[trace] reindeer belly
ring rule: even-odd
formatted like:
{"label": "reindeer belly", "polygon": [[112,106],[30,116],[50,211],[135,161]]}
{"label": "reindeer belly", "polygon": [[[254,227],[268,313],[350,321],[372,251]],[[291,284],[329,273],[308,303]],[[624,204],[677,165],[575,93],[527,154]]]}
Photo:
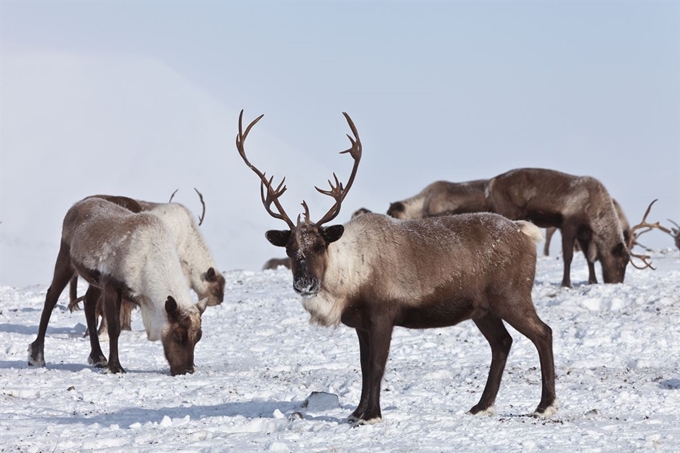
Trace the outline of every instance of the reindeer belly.
{"label": "reindeer belly", "polygon": [[417,329],[443,327],[455,325],[465,320],[480,316],[484,310],[476,305],[472,300],[467,299],[456,299],[449,302],[426,304],[419,306],[409,306],[401,309],[395,320],[395,325],[403,327]]}

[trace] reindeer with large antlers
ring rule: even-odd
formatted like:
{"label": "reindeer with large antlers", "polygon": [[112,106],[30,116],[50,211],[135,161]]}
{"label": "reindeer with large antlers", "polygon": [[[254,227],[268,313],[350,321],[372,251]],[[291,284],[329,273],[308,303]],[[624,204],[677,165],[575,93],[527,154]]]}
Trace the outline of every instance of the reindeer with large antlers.
{"label": "reindeer with large antlers", "polygon": [[263,116],[257,118],[243,131],[241,110],[236,146],[244,162],[260,177],[262,202],[270,215],[285,222],[289,229],[268,231],[265,236],[273,245],[284,247],[291,260],[294,290],[303,297],[303,306],[311,315],[311,322],[326,326],[336,326],[342,323],[355,329],[359,340],[362,377],[362,391],[359,405],[348,419],[359,424],[381,421],[380,390],[394,326],[413,328],[429,328],[450,326],[471,318],[491,345],[492,361],[488,379],[480,400],[469,412],[475,414],[492,412],[512,340],[503,323],[505,321],[531,340],[537,348],[541,364],[542,394],[535,415],[549,416],[557,410],[551,329],[537,316],[531,297],[536,261],[535,241],[542,239],[541,231],[529,222],[509,220],[497,214],[484,213],[413,220],[397,220],[383,215],[368,213],[357,216],[344,225],[324,226],[338,215],[342,203],[353,184],[362,154],[362,148],[357,130],[349,115],[343,113],[353,133],[349,138],[352,146],[346,151],[355,161],[346,187],[335,176],[329,190],[316,189],[334,199],[334,204],[318,222],[311,222],[308,205],[303,200],[304,220],[293,223],[278,200],[287,191],[283,181],[274,189],[273,177],[268,178],[249,161],[245,154],[244,143],[250,130]]}
{"label": "reindeer with large antlers", "polygon": [[[646,260],[652,258],[648,255],[636,254],[632,254],[632,249],[641,235],[654,229],[658,229],[674,237],[677,247],[680,248],[680,231],[672,231],[665,227],[661,226],[659,222],[651,223],[647,222],[647,218],[651,211],[651,208],[658,199],[654,199],[649,205],[640,223],[631,228],[628,240],[628,247],[631,252],[631,264],[638,269],[644,269],[648,268],[655,270],[651,263]],[[642,266],[637,266],[632,259],[633,257],[641,260],[645,264]]]}

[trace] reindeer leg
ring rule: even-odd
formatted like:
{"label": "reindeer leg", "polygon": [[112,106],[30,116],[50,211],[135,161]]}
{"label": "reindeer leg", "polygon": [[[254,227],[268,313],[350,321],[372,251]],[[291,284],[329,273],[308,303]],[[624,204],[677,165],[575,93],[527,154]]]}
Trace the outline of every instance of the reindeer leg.
{"label": "reindeer leg", "polygon": [[550,244],[552,237],[557,229],[556,227],[551,227],[546,229],[546,234],[544,248],[543,252],[544,256],[549,256]]}
{"label": "reindeer leg", "polygon": [[482,318],[473,320],[481,332],[488,341],[492,351],[492,359],[488,378],[483,392],[479,402],[469,410],[472,415],[487,413],[494,414],[493,406],[500,386],[502,376],[513,340],[503,324],[501,319],[491,315],[487,315]]}
{"label": "reindeer leg", "polygon": [[562,238],[562,247],[564,266],[564,271],[562,283],[562,287],[572,287],[570,276],[570,268],[573,257],[575,238],[575,232],[570,228],[564,226],[561,230]]}
{"label": "reindeer leg", "polygon": [[107,360],[102,351],[97,333],[96,307],[103,292],[98,288],[91,285],[88,288],[84,298],[84,308],[91,347],[91,352],[88,358],[88,363],[96,367],[105,367],[107,364]]}
{"label": "reindeer leg", "polygon": [[368,404],[369,388],[369,336],[367,331],[359,328],[355,329],[359,339],[360,355],[362,382],[362,391],[360,401],[355,411],[348,417],[348,421],[357,423],[360,420],[364,413]]}
{"label": "reindeer leg", "polygon": [[118,341],[120,333],[120,307],[122,299],[119,289],[111,287],[105,283],[103,291],[104,296],[103,301],[104,315],[107,321],[107,325],[109,337],[109,360],[107,368],[107,372],[112,373],[124,373],[125,371],[122,367],[119,361],[118,348]]}
{"label": "reindeer leg", "polygon": [[130,301],[124,299],[121,305],[120,315],[121,329],[127,331],[131,331],[131,313],[134,306]]}
{"label": "reindeer leg", "polygon": [[[557,411],[558,407],[555,389],[555,374],[552,341],[552,329],[541,320],[533,309],[529,314],[526,310],[513,311],[513,316],[506,318],[506,321],[514,328],[533,342],[537,349],[541,366],[542,388],[542,393],[540,402],[534,413],[534,416],[549,417]],[[529,302],[533,308],[533,304],[529,298]]]}
{"label": "reindeer leg", "polygon": [[28,351],[29,353],[28,364],[34,366],[45,366],[44,353],[44,343],[46,332],[52,312],[62,292],[75,273],[75,270],[71,262],[69,247],[62,242],[60,248],[55,266],[54,276],[51,285],[47,291],[36,340],[29,345]]}
{"label": "reindeer leg", "polygon": [[372,424],[381,421],[380,397],[381,385],[389,352],[393,327],[390,321],[385,319],[379,319],[372,322],[368,332],[368,376],[365,382],[362,374],[362,381],[368,385],[367,390],[362,389],[362,394],[367,393],[367,400],[365,404],[365,409],[359,418],[358,424]]}

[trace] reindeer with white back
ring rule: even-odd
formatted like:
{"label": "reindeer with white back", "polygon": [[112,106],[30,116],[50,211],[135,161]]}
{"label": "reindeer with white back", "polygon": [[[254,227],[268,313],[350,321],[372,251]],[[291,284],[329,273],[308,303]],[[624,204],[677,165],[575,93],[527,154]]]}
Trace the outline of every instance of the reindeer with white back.
{"label": "reindeer with white back", "polygon": [[[200,318],[208,303],[208,297],[193,304],[170,230],[158,216],[144,212],[136,213],[104,199],[95,197],[82,200],[74,204],[66,213],[63,223],[61,242],[51,286],[47,292],[37,338],[29,347],[29,365],[44,366],[44,339],[51,314],[64,288],[77,273],[91,285],[86,295],[85,312],[92,346],[97,337],[95,317],[96,302],[101,294],[110,339],[107,371],[113,373],[125,372],[119,361],[118,342],[120,331],[120,308],[123,298],[139,305],[148,339],[152,341],[161,340],[171,375],[192,373],[194,369],[194,349],[202,334]],[[89,361],[96,365],[99,358],[91,355]]]}
{"label": "reindeer with white back", "polygon": [[489,343],[492,353],[490,372],[479,402],[470,409],[471,414],[491,413],[513,339],[502,322],[508,323],[532,341],[537,348],[541,367],[542,387],[541,399],[534,414],[548,417],[557,410],[551,329],[539,319],[531,298],[536,262],[536,241],[542,239],[541,230],[527,222],[509,220],[497,214],[483,213],[405,221],[371,213],[361,214],[344,225],[324,226],[339,214],[342,203],[354,181],[362,153],[358,132],[348,114],[344,114],[355,138],[348,136],[353,146],[346,151],[355,161],[346,187],[335,177],[335,185],[329,181],[330,190],[316,190],[336,200],[331,209],[317,222],[311,222],[307,204],[303,201],[304,221],[292,222],[278,200],[286,190],[284,179],[277,187],[246,158],[244,143],[250,130],[263,116],[257,118],[243,131],[241,110],[236,146],[246,165],[258,175],[261,181],[261,198],[267,212],[273,217],[284,221],[289,229],[268,231],[265,236],[273,245],[284,247],[291,260],[294,290],[301,295],[304,308],[310,313],[312,322],[325,326],[337,326],[342,323],[355,329],[359,340],[362,386],[360,402],[348,419],[359,424],[381,421],[380,392],[394,326],[420,329],[450,326],[469,319],[473,320]]}
{"label": "reindeer with white back", "polygon": [[[199,195],[203,209],[198,225],[191,212],[184,205],[174,202],[158,203],[132,199],[124,196],[94,195],[85,198],[99,198],[109,201],[125,208],[134,213],[147,212],[155,215],[165,222],[172,236],[187,283],[194,291],[200,300],[206,298],[209,306],[214,306],[222,303],[224,296],[225,279],[217,269],[215,262],[198,228],[205,217],[205,205],[202,194],[195,189]],[[102,298],[96,299],[100,292],[98,288],[89,286],[85,296],[78,298],[76,293],[78,274],[72,278],[70,285],[70,298],[69,309],[74,310],[80,300],[97,300],[96,305],[95,320],[102,314]],[[121,307],[121,330],[131,330],[131,308],[136,305],[124,298]],[[98,341],[91,341],[92,347],[90,358],[91,363],[100,366],[106,366],[106,359],[102,352]],[[103,335],[107,327],[106,317],[102,317],[102,321],[98,329],[98,335]]]}

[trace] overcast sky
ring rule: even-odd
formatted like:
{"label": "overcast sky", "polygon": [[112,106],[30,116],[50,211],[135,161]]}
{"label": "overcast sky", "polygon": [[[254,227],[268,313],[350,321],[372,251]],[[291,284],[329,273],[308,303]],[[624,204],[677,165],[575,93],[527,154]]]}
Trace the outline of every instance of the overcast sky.
{"label": "overcast sky", "polygon": [[[205,233],[222,268],[257,268],[267,258],[282,253],[263,241],[264,229],[285,227],[268,216],[259,201],[258,179],[239,160],[233,144],[238,111],[243,108],[249,121],[264,112],[265,118],[252,132],[251,160],[269,174],[286,177],[291,190],[281,199],[291,218],[299,213],[302,197],[313,199],[313,184],[323,186],[333,170],[345,181],[352,162],[336,153],[348,146],[343,110],[354,118],[364,146],[364,155],[354,187],[338,220],[344,221],[360,206],[384,213],[390,202],[410,197],[434,180],[462,181],[490,177],[516,167],[542,167],[599,178],[621,204],[632,223],[638,221],[651,199],[659,198],[649,220],[680,219],[680,3],[676,1],[528,2],[249,1],[245,2],[162,1],[113,2],[1,1],[0,14],[1,127],[0,284],[47,283],[51,276],[63,215],[71,204],[89,194],[106,192],[161,201],[178,186],[192,210],[201,211],[191,197],[192,187],[200,187],[209,201]],[[655,231],[642,243],[657,247],[672,246],[671,238]],[[319,196],[311,207],[313,219],[319,219],[331,204]],[[243,223],[254,231],[254,239],[229,237]]]}

